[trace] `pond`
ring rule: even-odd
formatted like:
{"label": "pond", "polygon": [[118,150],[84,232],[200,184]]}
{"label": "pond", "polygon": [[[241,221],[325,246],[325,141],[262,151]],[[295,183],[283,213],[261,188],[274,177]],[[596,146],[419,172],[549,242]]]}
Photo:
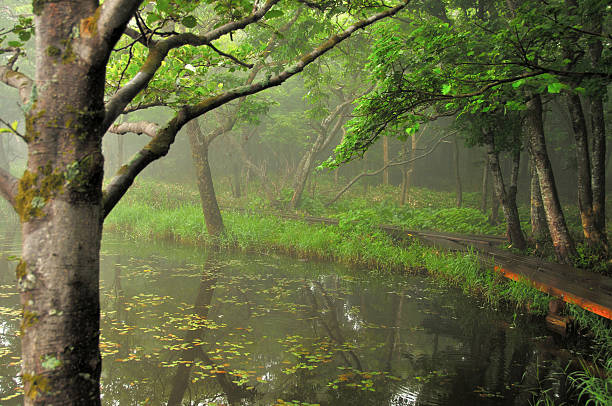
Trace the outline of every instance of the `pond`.
{"label": "pond", "polygon": [[[101,267],[102,336],[101,349],[103,357],[102,388],[104,405],[230,405],[310,405],[526,405],[543,382],[552,382],[551,392],[564,392],[552,378],[564,367],[555,357],[555,341],[539,322],[508,312],[491,310],[452,287],[442,287],[422,276],[387,276],[327,263],[303,261],[272,255],[217,254],[167,243],[131,242],[106,234],[103,243]],[[14,281],[15,256],[19,256],[19,237],[14,225],[0,228],[0,405],[22,404],[19,388],[19,300]]]}

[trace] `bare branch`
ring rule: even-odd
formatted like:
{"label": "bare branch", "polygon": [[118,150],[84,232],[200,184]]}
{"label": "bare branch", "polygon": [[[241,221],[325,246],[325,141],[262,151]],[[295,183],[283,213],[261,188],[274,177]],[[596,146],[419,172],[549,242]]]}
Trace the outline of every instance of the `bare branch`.
{"label": "bare branch", "polygon": [[253,68],[253,64],[243,62],[238,59],[232,55],[226,53],[218,49],[213,45],[209,43],[210,44],[207,44],[211,49],[220,55],[229,59],[242,66],[249,68]]}
{"label": "bare branch", "polygon": [[124,108],[146,87],[157,71],[166,57],[170,50],[186,45],[198,46],[207,45],[212,41],[226,34],[243,28],[261,19],[274,4],[281,0],[268,0],[263,6],[241,20],[229,22],[203,35],[199,36],[192,33],[184,33],[175,35],[158,42],[151,47],[147,58],[140,70],[124,87],[115,94],[107,104],[106,109],[106,116],[103,124],[104,128],[108,128],[114,121]]}
{"label": "bare branch", "polygon": [[17,207],[16,206],[16,198],[18,191],[18,179],[12,176],[6,169],[0,168],[0,195],[10,203],[13,208]]}
{"label": "bare branch", "polygon": [[390,162],[378,169],[372,172],[365,171],[354,177],[343,189],[339,191],[333,199],[324,206],[328,207],[337,201],[350,187],[363,177],[370,176],[374,176],[379,174],[389,167],[404,165],[423,158],[429,155],[434,152],[438,145],[444,140],[451,136],[457,133],[452,133],[440,138],[439,138],[431,148],[426,152],[420,155],[410,159],[401,161]]}
{"label": "bare branch", "polygon": [[10,132],[14,134],[20,138],[25,142],[27,143],[27,139],[19,132],[14,128],[13,129],[12,125],[0,118],[0,123],[4,124]]}
{"label": "bare branch", "polygon": [[167,104],[160,101],[154,101],[156,102],[144,103],[140,103],[136,105],[131,107],[127,107],[123,110],[121,114],[128,114],[132,112],[143,110],[153,107],[156,107],[167,106]]}
{"label": "bare branch", "polygon": [[16,88],[19,92],[21,103],[26,106],[30,101],[31,93],[33,82],[28,76],[20,72],[13,70],[6,65],[4,66],[0,66],[0,81],[12,87]]}
{"label": "bare branch", "polygon": [[[333,36],[309,53],[305,54],[298,62],[280,73],[267,79],[236,88],[216,96],[210,97],[193,106],[185,106],[177,112],[173,119],[169,121],[143,149],[134,155],[128,164],[123,166],[117,173],[104,191],[103,200],[104,217],[106,217],[132,184],[136,176],[152,162],[166,155],[174,141],[178,132],[187,122],[229,102],[281,84],[291,77],[301,72],[306,66],[349,37],[356,31],[364,28],[382,19],[395,14],[401,10],[408,4],[409,0],[405,0],[402,4],[359,21],[350,26],[342,32]],[[122,105],[121,110],[126,106]]]}
{"label": "bare branch", "polygon": [[132,28],[128,27],[125,28],[124,34],[128,36],[134,40],[134,41],[138,42],[147,47],[151,44],[147,41],[147,38],[137,31]]}
{"label": "bare branch", "polygon": [[118,124],[115,124],[108,129],[108,133],[109,132],[116,134],[125,134],[127,133],[144,134],[152,138],[156,135],[159,130],[159,126],[157,124],[150,122],[140,121],[142,122],[126,122]]}

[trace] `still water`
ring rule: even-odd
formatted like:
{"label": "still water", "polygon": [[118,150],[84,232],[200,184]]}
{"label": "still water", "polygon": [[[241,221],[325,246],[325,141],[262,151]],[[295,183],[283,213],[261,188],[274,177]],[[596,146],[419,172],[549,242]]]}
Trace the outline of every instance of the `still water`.
{"label": "still water", "polygon": [[[563,364],[554,358],[553,340],[540,324],[507,312],[490,310],[454,288],[442,287],[421,276],[400,277],[376,276],[362,270],[353,270],[334,264],[303,261],[270,255],[216,254],[170,244],[128,242],[107,234],[103,242],[101,270],[102,333],[101,348],[103,358],[102,389],[104,405],[274,405],[525,405],[542,382],[551,382]],[[22,404],[19,388],[19,300],[14,284],[14,256],[19,255],[19,237],[14,225],[0,227],[0,405]]]}

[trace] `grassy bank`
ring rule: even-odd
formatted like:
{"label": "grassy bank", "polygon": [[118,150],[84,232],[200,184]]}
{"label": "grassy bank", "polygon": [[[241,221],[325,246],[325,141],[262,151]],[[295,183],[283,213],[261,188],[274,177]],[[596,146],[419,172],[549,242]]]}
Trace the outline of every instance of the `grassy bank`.
{"label": "grassy bank", "polygon": [[[535,313],[544,314],[549,297],[521,283],[509,283],[502,277],[492,271],[492,266],[483,268],[475,252],[463,253],[452,253],[425,246],[415,241],[398,245],[388,236],[373,226],[382,219],[380,215],[363,211],[349,211],[337,215],[341,220],[338,226],[314,225],[299,221],[282,220],[272,214],[227,210],[222,213],[227,230],[226,235],[214,242],[226,247],[256,252],[280,252],[304,258],[323,259],[367,268],[377,272],[420,272],[425,270],[443,280],[461,287],[465,292],[477,294],[494,306],[511,303],[518,308],[529,303],[530,310]],[[190,244],[207,244],[212,243],[206,233],[203,217],[196,193],[182,187],[151,185],[145,183],[136,186],[106,219],[105,229],[119,232],[127,237],[141,240],[163,238]]]}

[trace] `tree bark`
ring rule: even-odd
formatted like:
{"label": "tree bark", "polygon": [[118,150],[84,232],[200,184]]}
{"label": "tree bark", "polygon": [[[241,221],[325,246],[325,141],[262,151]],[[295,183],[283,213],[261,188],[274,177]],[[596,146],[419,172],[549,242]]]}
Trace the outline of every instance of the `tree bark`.
{"label": "tree bark", "polygon": [[577,181],[578,201],[584,237],[588,244],[598,248],[603,246],[603,237],[595,222],[595,218],[593,210],[593,195],[591,181],[591,172],[588,142],[588,135],[586,122],[579,95],[573,94],[569,94],[567,100],[571,121],[575,139],[575,145],[577,164]]}
{"label": "tree bark", "polygon": [[389,169],[388,165],[389,161],[389,141],[388,137],[384,136],[386,137],[382,137],[383,155],[383,165],[387,167],[386,168],[383,172],[383,185],[389,185]]}
{"label": "tree bark", "polygon": [[414,172],[416,154],[418,141],[419,137],[414,133],[411,138],[410,149],[410,155],[409,162],[405,165],[407,165],[407,169],[405,171],[404,184],[402,190],[403,195],[402,200],[403,201],[402,205],[409,200],[409,195],[410,189],[412,185],[412,180]]}
{"label": "tree bark", "polygon": [[[294,182],[294,191],[289,206],[290,210],[295,210],[298,206],[307,181],[312,169],[317,154],[323,150],[328,145],[331,140],[340,129],[344,122],[342,117],[347,105],[352,99],[342,103],[327,117],[323,121],[318,131],[317,138],[311,147],[303,157],[299,163]],[[335,121],[334,127],[330,129],[330,125]]]}
{"label": "tree bark", "polygon": [[117,166],[119,169],[125,160],[124,145],[124,136],[119,135],[117,139]]}
{"label": "tree bark", "polygon": [[530,209],[531,231],[532,238],[535,244],[537,252],[542,252],[542,244],[550,240],[543,203],[542,196],[540,191],[539,180],[537,175],[537,171],[535,167],[535,162],[532,155],[530,153]]}
{"label": "tree bark", "polygon": [[[512,246],[520,250],[524,250],[526,246],[525,238],[521,229],[516,202],[516,186],[513,179],[510,187],[506,190],[502,174],[497,151],[495,149],[494,138],[492,133],[483,129],[483,135],[484,135],[490,169],[493,179],[495,193],[498,199],[501,203],[507,226],[507,236],[509,241]],[[515,167],[518,166],[519,161],[515,158],[513,161],[513,172]]]}
{"label": "tree bark", "polygon": [[241,179],[241,167],[236,159],[232,164],[232,173],[233,177],[232,184],[232,193],[233,197],[238,199],[242,196]]}
{"label": "tree bark", "polygon": [[[406,164],[401,167],[402,178],[400,200],[400,206],[405,205],[407,196],[408,169],[408,164]],[[408,152],[408,144],[407,142],[403,144],[402,151],[402,156],[407,156]]]}
{"label": "tree bark", "polygon": [[[15,203],[22,225],[22,256],[16,272],[22,307],[21,339],[22,345],[22,378],[24,386],[24,401],[25,405],[76,404],[99,405],[101,360],[99,349],[99,254],[103,220],[102,199],[103,158],[101,148],[104,112],[104,75],[91,75],[97,67],[70,48],[73,27],[79,27],[81,19],[94,14],[98,2],[81,1],[77,2],[42,3],[42,10],[35,10],[36,40],[36,93],[32,93],[34,100],[26,114],[26,137],[28,144],[28,165],[20,181]],[[89,39],[81,37],[78,44],[83,45]]]}
{"label": "tree bark", "polygon": [[528,138],[530,151],[534,161],[549,231],[558,261],[564,263],[571,263],[571,258],[575,253],[573,241],[569,233],[558,197],[551,163],[547,152],[543,124],[541,95],[535,94],[527,103],[527,107],[525,121],[525,128]]}
{"label": "tree bark", "polygon": [[488,220],[491,225],[497,225],[499,222],[499,212],[500,200],[495,196],[495,192],[493,190],[491,193],[492,197],[491,198],[491,212],[489,217]]}
{"label": "tree bark", "polygon": [[481,201],[480,208],[483,213],[486,213],[487,206],[488,184],[489,166],[487,157],[485,153],[485,158],[484,162],[482,178],[481,189]]}
{"label": "tree bark", "polygon": [[186,128],[188,135],[191,148],[193,162],[196,172],[196,179],[208,234],[213,237],[218,237],[224,233],[224,225],[216,197],[208,158],[209,144],[209,137],[204,137],[196,118],[187,124]]}
{"label": "tree bark", "polygon": [[455,175],[456,202],[456,207],[459,208],[462,206],[462,186],[460,170],[459,144],[458,140],[458,136],[454,136],[454,153]]}
{"label": "tree bark", "polygon": [[[592,134],[592,171],[593,215],[596,229],[601,233],[603,246],[607,252],[606,220],[605,209],[605,190],[606,136],[604,108],[604,98],[607,87],[602,85],[602,89],[599,89],[593,94],[588,97],[588,101],[590,109]],[[588,51],[592,67],[599,68],[601,64],[601,58],[603,50],[602,41],[595,37],[591,39]],[[597,11],[590,16],[593,32],[601,33],[603,16],[602,12]]]}

